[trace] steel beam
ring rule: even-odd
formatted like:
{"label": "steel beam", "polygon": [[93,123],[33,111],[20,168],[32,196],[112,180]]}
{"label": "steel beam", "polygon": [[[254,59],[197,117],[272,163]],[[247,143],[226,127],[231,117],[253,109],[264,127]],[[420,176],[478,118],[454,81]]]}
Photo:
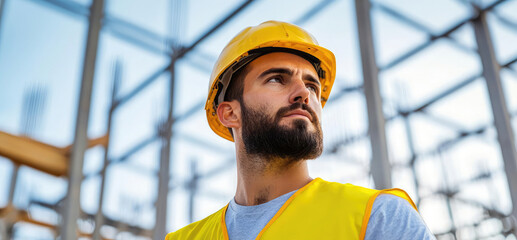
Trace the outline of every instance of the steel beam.
{"label": "steel beam", "polygon": [[156,203],[156,218],[153,236],[153,240],[161,240],[165,237],[166,231],[166,224],[168,204],[168,200],[170,172],[170,166],[171,156],[170,158],[172,143],[172,130],[174,98],[175,80],[175,71],[176,59],[172,57],[170,68],[170,76],[168,98],[168,108],[166,121],[160,126],[159,135],[161,137],[162,145],[160,153],[160,166],[158,174],[158,191]]}
{"label": "steel beam", "polygon": [[[103,23],[103,27],[111,32],[116,37],[118,37],[149,51],[158,54],[163,54],[167,52],[161,47],[166,39],[153,32],[150,31],[136,25],[115,17],[105,16]],[[78,17],[88,17],[89,13],[87,6],[72,1],[58,0],[33,0],[35,3],[47,5],[68,14]]]}
{"label": "steel beam", "polygon": [[[470,76],[470,77],[438,94],[431,98],[425,103],[413,109],[409,110],[404,110],[393,116],[388,117],[386,120],[387,122],[392,120],[399,116],[406,115],[417,112],[423,112],[427,108],[436,102],[446,97],[463,88],[476,81],[477,79],[482,77],[481,73]],[[510,69],[510,66],[516,62],[517,62],[517,58],[515,58],[502,65],[501,68],[506,68]]]}
{"label": "steel beam", "polygon": [[115,102],[118,91],[118,87],[120,82],[120,62],[117,61],[114,66],[114,72],[112,90],[111,100],[111,104],[108,112],[107,127],[107,132],[108,140],[105,147],[104,152],[103,166],[101,172],[101,181],[97,212],[95,216],[95,225],[93,233],[93,240],[100,240],[101,238],[100,230],[104,222],[104,215],[102,212],[104,201],[105,190],[106,180],[106,175],[107,169],[109,165],[109,137],[111,134],[113,115],[115,108]]}
{"label": "steel beam", "polygon": [[[9,207],[0,208],[0,223],[7,217],[13,219],[11,222],[24,222],[29,224],[38,226],[49,229],[53,232],[57,231],[58,226],[54,225],[54,224],[37,220],[30,216],[30,213],[23,209],[18,209],[13,206],[7,206]],[[133,225],[128,223],[115,220],[107,216],[104,216],[106,225],[114,227],[119,226],[124,226],[127,232],[136,235],[143,237],[149,237],[152,235],[152,231],[150,229],[146,229],[139,226]],[[54,211],[57,207],[55,206],[50,206],[44,203],[34,203],[40,206]],[[93,236],[89,233],[78,231],[78,236],[89,238]],[[83,217],[87,219],[93,218],[93,215],[89,214],[84,214]],[[0,225],[0,232],[1,234],[2,228],[1,230],[2,225]],[[8,239],[10,238],[4,237],[3,239]],[[108,239],[107,237],[102,239]]]}
{"label": "steel beam", "polygon": [[463,25],[467,24],[470,20],[470,19],[463,21],[448,29],[446,32],[439,35],[435,36],[431,39],[423,44],[419,45],[412,49],[404,53],[397,57],[386,65],[380,67],[380,69],[384,71],[393,67],[404,61],[410,57],[422,51],[430,46],[434,43],[434,41],[438,39],[447,37],[447,36],[463,26]]}
{"label": "steel beam", "polygon": [[15,192],[18,179],[19,167],[19,165],[15,163],[14,162],[13,167],[11,177],[8,200],[8,205],[12,205],[14,201]]}
{"label": "steel beam", "polygon": [[[154,135],[147,138],[142,141],[134,146],[120,157],[111,159],[109,164],[119,164],[124,162],[128,160],[132,155],[137,153],[156,141],[157,141],[161,138],[158,136],[154,136]],[[204,147],[205,149],[215,151],[213,152],[228,153],[227,149],[223,149],[219,146],[210,142],[201,139],[190,134],[174,133],[173,130],[171,134],[177,134],[176,136],[187,142],[199,145]],[[100,174],[100,172],[96,172],[85,176],[85,180],[86,179],[96,176]],[[175,122],[173,119],[173,123]]]}
{"label": "steel beam", "polygon": [[[515,140],[506,101],[500,76],[500,68],[495,56],[494,49],[487,22],[485,12],[480,11],[478,18],[473,21],[475,35],[483,68],[483,74],[486,82],[491,104],[498,139],[503,159],[513,207],[512,214],[514,220],[517,220],[517,153],[515,144]],[[517,229],[514,229],[514,233],[517,233]]]}
{"label": "steel beam", "polygon": [[369,0],[355,0],[356,13],[362,65],[364,79],[363,82],[364,92],[366,99],[368,115],[369,129],[372,156],[371,161],[371,172],[376,188],[381,189],[392,187],[391,178],[391,167],[389,162],[385,132],[385,121],[382,106],[382,101],[379,88],[378,73],[378,69],[376,63],[373,42],[373,37],[371,25],[370,10],[370,4]]}
{"label": "steel beam", "polygon": [[[143,48],[156,53],[161,50],[155,46],[166,40],[165,38],[161,39],[159,35],[134,24],[132,24],[126,21],[113,17],[106,16],[103,25],[114,34],[122,38]],[[181,52],[175,53],[177,60],[193,49],[212,34],[216,32],[230,20],[241,12],[253,2],[253,0],[246,0],[198,38],[198,39],[188,46],[180,48]],[[81,16],[88,16],[88,13],[81,4],[59,0],[46,0],[42,1],[32,0],[37,3],[48,3],[49,5],[73,14]],[[125,96],[120,99],[117,104],[123,104],[129,100],[152,83],[164,72],[170,68],[170,64],[168,64],[161,68],[145,80],[138,86]],[[150,40],[146,42],[137,37],[140,35]]]}
{"label": "steel beam", "polygon": [[[362,83],[361,85],[353,86],[347,86],[340,89],[334,89],[334,91],[332,97],[327,102],[327,104],[333,104],[342,97],[349,93],[354,92],[362,92],[363,88]],[[340,79],[336,79],[337,82]]]}
{"label": "steel beam", "polygon": [[111,162],[116,163],[120,163],[126,161],[133,155],[144,149],[149,145],[153,143],[154,141],[158,140],[158,137],[153,135],[153,136],[147,138],[142,141],[134,146],[124,154],[122,156],[111,160]]}
{"label": "steel beam", "polygon": [[114,106],[118,108],[120,104],[121,105],[124,104],[134,97],[140,92],[150,85],[157,79],[165,72],[170,68],[170,63],[166,66],[162,67],[158,70],[153,73],[153,74],[143,81],[136,87],[130,92],[124,96],[119,98],[116,102]]}
{"label": "steel beam", "polygon": [[50,6],[55,8],[56,9],[63,11],[72,15],[73,16],[88,17],[90,13],[88,7],[74,1],[56,0],[43,0],[45,1],[38,0],[34,0],[32,1],[39,4],[43,4],[47,3]]}
{"label": "steel beam", "polygon": [[511,65],[517,62],[517,57],[515,57],[515,58],[511,60],[503,65],[501,66],[505,68],[510,68]]}
{"label": "steel beam", "polygon": [[[398,20],[406,25],[415,29],[419,31],[425,32],[428,36],[429,39],[436,39],[439,37],[433,34],[431,29],[424,25],[408,17],[396,10],[381,3],[376,2],[374,6],[378,8],[387,14]],[[454,38],[453,38],[448,35],[444,35],[445,38],[455,45],[455,46],[464,50],[467,52],[476,52],[476,50],[463,45]]]}
{"label": "steel beam", "polygon": [[3,12],[4,12],[5,2],[8,0],[0,0],[0,38],[1,40],[2,32]]}
{"label": "steel beam", "polygon": [[[19,166],[18,164],[14,163],[13,165],[11,177],[7,207],[8,209],[13,207],[15,192],[18,180]],[[3,229],[4,230],[0,229],[0,236],[4,239],[9,239],[9,235],[13,238],[13,230],[14,222],[10,221],[8,220],[10,219],[3,219],[3,223],[1,220],[0,223],[0,228],[4,227],[3,228]]]}
{"label": "steel beam", "polygon": [[107,15],[109,16],[105,16],[105,23],[103,26],[106,30],[110,30],[111,33],[117,32],[124,36],[124,39],[133,41],[134,43],[139,45],[149,50],[158,54],[164,55],[165,54],[170,55],[172,52],[166,50],[164,42],[168,40],[165,36],[163,36],[145,28],[132,23],[123,19],[111,16]]}
{"label": "steel beam", "polygon": [[504,17],[497,13],[498,12],[493,11],[492,14],[494,16],[504,25],[510,30],[514,32],[515,33],[517,33],[517,22],[515,22]]}
{"label": "steel beam", "polygon": [[329,4],[336,2],[335,0],[321,0],[321,1],[317,3],[317,4],[304,14],[298,18],[296,18],[298,19],[292,22],[297,25],[302,25],[308,21],[323,10],[329,6],[331,5]]}
{"label": "steel beam", "polygon": [[75,130],[74,143],[72,149],[70,161],[68,188],[67,198],[65,202],[64,210],[62,214],[63,218],[61,233],[62,233],[61,239],[77,239],[77,221],[80,211],[80,189],[82,181],[84,156],[85,151],[87,147],[87,135],[91,98],[95,68],[96,59],[98,48],[99,37],[101,28],[101,22],[104,10],[104,0],[94,0],[91,6],[89,18],[89,26],[86,45],[81,85]]}
{"label": "steel beam", "polygon": [[197,168],[197,164],[196,160],[191,160],[190,165],[191,174],[191,178],[188,183],[189,197],[189,204],[188,202],[189,207],[188,211],[189,221],[190,223],[194,222],[194,215],[195,197],[198,190],[198,186],[199,176]]}
{"label": "steel beam", "polygon": [[0,235],[1,239],[9,239],[7,228],[7,223],[4,221],[6,220],[0,219]]}
{"label": "steel beam", "polygon": [[253,0],[246,0],[240,5],[235,9],[228,14],[227,16],[222,19],[206,32],[203,34],[195,41],[191,45],[181,49],[181,51],[177,54],[176,58],[178,59],[184,56],[184,55],[192,50],[199,44],[223,26],[230,20],[240,13],[241,12],[253,2]]}
{"label": "steel beam", "polygon": [[[163,47],[163,43],[168,41],[168,39],[154,32],[148,30],[142,27],[119,18],[107,15],[104,19],[103,24],[103,29],[108,31],[116,37],[143,49],[156,54],[166,55],[169,56],[173,52]],[[89,13],[87,8],[81,4],[62,0],[33,0],[35,3],[47,5],[69,14],[80,17],[87,17]],[[195,61],[188,62],[193,66],[203,71],[210,73],[211,70]],[[206,59],[206,56],[200,56],[205,59]]]}
{"label": "steel beam", "polygon": [[[441,34],[435,36],[433,35],[430,40],[404,53],[387,64],[379,68],[382,70],[386,70],[393,67],[401,62],[425,49],[431,45],[435,40],[442,38],[448,37],[452,33],[460,28],[464,25],[472,21],[476,17],[472,17],[462,21],[450,28]],[[495,2],[494,2],[485,8],[480,10],[482,12],[488,11],[494,8],[506,0],[500,0]]]}
{"label": "steel beam", "polygon": [[[105,225],[110,226],[116,228],[116,226],[124,226],[127,232],[131,233],[131,234],[140,236],[144,237],[148,237],[152,236],[152,230],[150,229],[143,228],[134,224],[114,219],[108,216],[104,215],[103,217]],[[60,207],[59,202],[52,204],[47,203],[41,201],[33,200],[29,203],[32,205],[37,205],[40,207],[45,208],[49,210],[57,211]],[[81,215],[83,219],[92,219],[96,216],[93,214],[84,213]],[[93,235],[88,233],[87,236],[90,237]],[[2,209],[0,209],[0,214],[1,216]]]}
{"label": "steel beam", "polygon": [[421,199],[420,190],[419,192],[420,187],[420,183],[418,178],[418,174],[416,166],[417,157],[415,148],[414,143],[412,128],[409,120],[409,116],[405,116],[403,120],[404,120],[404,124],[406,137],[408,141],[408,146],[410,153],[411,157],[410,158],[410,166],[413,176],[414,183],[415,187],[415,191],[418,197],[418,199],[416,199],[416,204],[418,208],[420,205]]}

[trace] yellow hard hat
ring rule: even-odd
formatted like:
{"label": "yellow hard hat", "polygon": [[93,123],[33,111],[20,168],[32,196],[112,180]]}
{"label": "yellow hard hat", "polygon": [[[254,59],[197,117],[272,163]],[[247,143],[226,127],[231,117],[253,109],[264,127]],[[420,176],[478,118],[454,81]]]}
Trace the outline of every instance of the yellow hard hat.
{"label": "yellow hard hat", "polygon": [[234,37],[223,50],[216,62],[210,78],[209,89],[208,95],[205,107],[208,122],[212,130],[220,136],[230,141],[234,141],[228,129],[219,120],[216,112],[218,104],[224,100],[225,93],[231,79],[231,75],[250,62],[262,55],[272,52],[288,52],[302,56],[314,65],[319,76],[322,90],[321,95],[321,103],[323,108],[327,100],[335,79],[336,65],[334,54],[329,50],[319,46],[315,38],[303,29],[295,25],[288,23],[276,21],[268,21],[256,26],[246,28]]}

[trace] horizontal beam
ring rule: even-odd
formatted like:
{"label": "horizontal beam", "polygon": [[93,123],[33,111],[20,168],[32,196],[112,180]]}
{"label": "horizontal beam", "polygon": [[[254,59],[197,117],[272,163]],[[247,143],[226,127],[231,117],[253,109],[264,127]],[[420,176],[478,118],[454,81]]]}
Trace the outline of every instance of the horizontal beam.
{"label": "horizontal beam", "polygon": [[[108,135],[105,135],[97,138],[89,139],[87,143],[87,149],[89,149],[97,146],[101,146],[105,147],[107,144],[109,139]],[[71,150],[73,145],[69,145],[63,148],[63,149],[67,155],[71,153]]]}
{"label": "horizontal beam", "polygon": [[[68,174],[69,158],[72,145],[63,148],[55,146],[23,136],[19,136],[0,131],[0,156],[7,158],[17,164],[27,166],[55,176],[65,176]],[[91,148],[97,146],[105,146],[108,140],[108,136],[107,135],[88,140],[87,148]]]}
{"label": "horizontal beam", "polygon": [[19,222],[24,222],[43,227],[48,228],[54,231],[58,230],[56,226],[50,223],[40,221],[33,218],[30,215],[26,210],[17,209],[15,206],[11,205],[7,205],[6,207],[0,208],[0,218],[2,218],[8,223],[13,224]]}
{"label": "horizontal beam", "polygon": [[338,2],[334,0],[322,0],[304,14],[291,23],[293,23],[296,25],[302,25],[309,21],[311,19],[316,15],[329,6],[330,6],[331,3]]}
{"label": "horizontal beam", "polygon": [[50,174],[56,176],[62,176],[67,175],[69,160],[65,150],[36,140],[25,137],[17,136],[4,132],[0,131],[0,155],[7,158],[20,165],[25,165]]}
{"label": "horizontal beam", "polygon": [[253,2],[253,0],[246,0],[240,5],[232,11],[203,34],[195,41],[190,45],[181,49],[181,51],[179,51],[175,57],[177,59],[182,58],[184,55],[192,50],[198,45],[214,33],[224,26],[227,22],[233,18],[238,14],[241,12]]}
{"label": "horizontal beam", "polygon": [[[478,73],[473,75],[444,91],[432,97],[425,103],[413,109],[407,110],[403,110],[396,114],[392,116],[387,117],[386,121],[390,121],[396,118],[402,116],[406,116],[418,112],[424,112],[424,110],[433,104],[443,99],[470,84],[474,82],[478,79],[482,77],[482,73]],[[511,64],[517,62],[517,56],[516,58],[505,63],[501,65],[501,68],[506,68],[510,69]]]}
{"label": "horizontal beam", "polygon": [[121,97],[117,100],[115,102],[113,105],[113,108],[117,108],[124,104],[134,97],[140,92],[150,85],[164,73],[170,68],[170,63],[166,64],[168,65],[163,66],[156,71],[150,76],[148,77],[144,80],[136,87],[130,92],[125,95],[125,96]]}
{"label": "horizontal beam", "polygon": [[[0,217],[12,216],[14,223],[23,222],[42,227],[49,229],[53,231],[57,231],[58,226],[51,223],[41,221],[37,220],[30,216],[30,213],[25,210],[19,209],[11,205],[0,209]],[[106,225],[114,227],[122,226],[126,231],[130,233],[138,236],[147,237],[151,236],[151,230],[143,228],[123,222],[115,220],[105,216],[106,220]],[[47,208],[51,210],[56,210],[58,206],[52,206],[45,204],[39,203],[35,203],[38,205]],[[93,234],[79,231],[77,235],[90,238]],[[93,214],[83,214],[81,217],[91,219],[93,218]],[[107,240],[112,238],[101,237],[102,239]]]}
{"label": "horizontal beam", "polygon": [[[450,39],[449,35],[456,31],[464,25],[472,21],[478,17],[476,16],[472,16],[468,18],[461,21],[457,24],[451,27],[444,32],[438,35],[432,35],[430,39],[426,42],[408,51],[397,57],[389,63],[383,66],[379,66],[379,71],[384,71],[393,67],[398,64],[415,55],[425,49],[426,49],[434,43],[439,39],[444,38],[448,38]],[[485,8],[480,10],[480,12],[490,11],[497,6],[506,0],[500,0],[491,4]]]}
{"label": "horizontal beam", "polygon": [[[463,139],[467,137],[476,136],[478,136],[485,133],[490,127],[494,126],[494,123],[491,123],[473,130],[465,131],[460,131],[453,137],[449,139],[443,140],[433,147],[429,149],[434,149],[430,151],[417,153],[417,155],[422,156],[430,156],[435,155],[439,153],[439,151],[447,150],[447,149],[452,147],[454,144],[458,143]],[[513,118],[517,117],[517,111],[515,111],[511,114],[511,118]]]}

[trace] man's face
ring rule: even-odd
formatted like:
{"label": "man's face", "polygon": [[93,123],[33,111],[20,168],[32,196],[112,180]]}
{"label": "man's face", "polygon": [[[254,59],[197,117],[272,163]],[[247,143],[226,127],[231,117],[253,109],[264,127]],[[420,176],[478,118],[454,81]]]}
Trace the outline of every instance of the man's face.
{"label": "man's face", "polygon": [[242,123],[242,136],[245,147],[247,153],[269,158],[280,158],[287,159],[291,162],[318,157],[322,151],[322,133],[319,119],[321,115],[320,84],[318,76],[312,64],[300,56],[281,52],[275,52],[257,58],[247,66],[247,73],[244,79],[243,101],[241,105]]}

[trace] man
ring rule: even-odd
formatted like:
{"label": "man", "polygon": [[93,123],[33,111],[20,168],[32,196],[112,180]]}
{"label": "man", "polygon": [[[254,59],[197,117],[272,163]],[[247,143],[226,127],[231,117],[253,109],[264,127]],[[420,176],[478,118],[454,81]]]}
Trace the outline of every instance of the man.
{"label": "man", "polygon": [[246,28],[230,41],[221,54],[215,65],[211,78],[209,93],[205,108],[210,127],[220,136],[235,143],[238,175],[235,198],[225,207],[208,217],[167,235],[166,240],[179,239],[229,239],[233,240],[248,239],[434,239],[417,212],[414,204],[404,191],[396,189],[378,191],[346,184],[328,182],[319,178],[313,179],[309,176],[306,160],[317,158],[322,153],[323,143],[320,122],[322,109],[329,96],[335,77],[335,58],[332,52],[318,45],[315,39],[303,29],[291,24],[274,21],[268,21],[257,26]]}

